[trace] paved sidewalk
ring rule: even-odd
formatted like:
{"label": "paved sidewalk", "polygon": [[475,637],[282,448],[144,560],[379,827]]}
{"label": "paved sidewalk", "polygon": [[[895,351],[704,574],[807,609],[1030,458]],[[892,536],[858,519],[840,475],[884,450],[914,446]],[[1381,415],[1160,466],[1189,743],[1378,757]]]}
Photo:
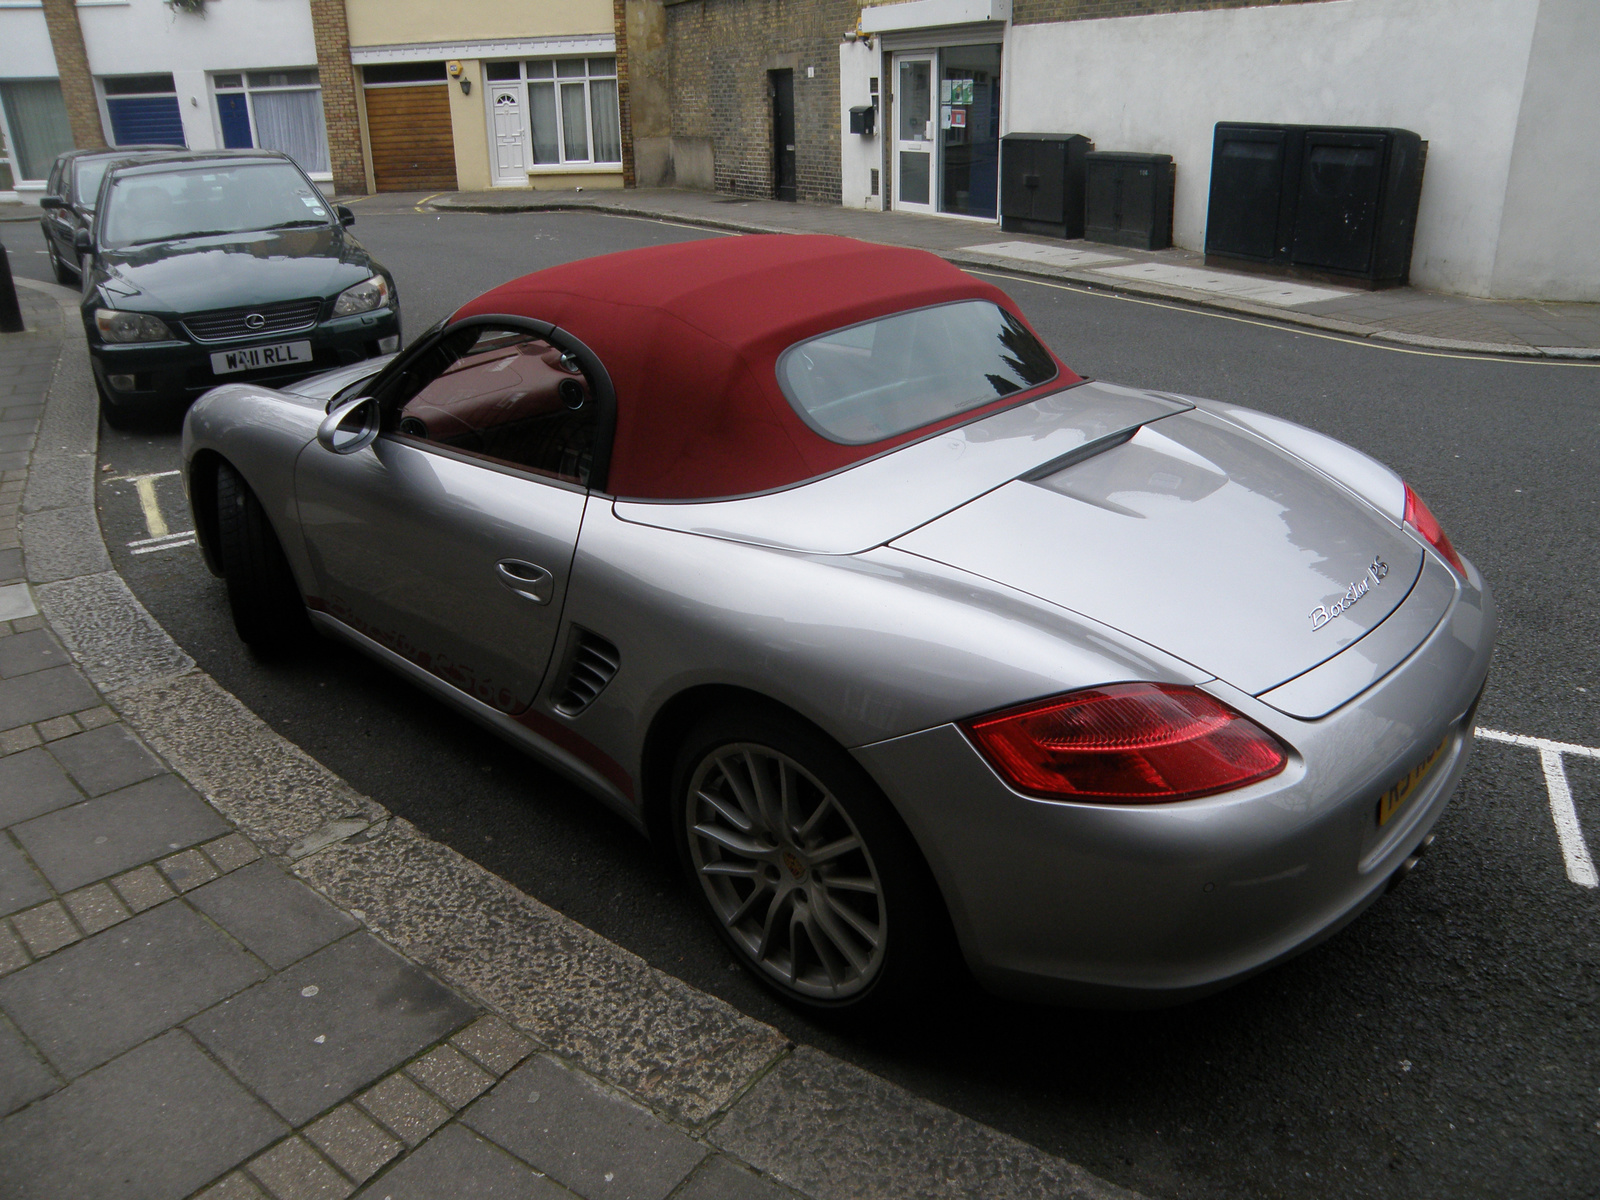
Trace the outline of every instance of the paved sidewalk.
{"label": "paved sidewalk", "polygon": [[985,1200],[1138,1200],[1080,1169],[804,1046],[639,960],[425,836],[273,733],[171,642],[111,568],[93,509],[97,406],[71,292],[32,283],[21,290],[28,331],[0,338],[0,1193],[21,1200],[135,1197],[165,1200],[528,1198],[535,1200],[837,1200],[940,1195]]}
{"label": "paved sidewalk", "polygon": [[[1484,300],[1405,287],[1375,292],[1205,268],[1202,254],[1177,249],[1144,252],[1078,240],[1070,241],[1005,233],[990,223],[910,214],[874,212],[822,205],[786,203],[675,189],[567,191],[510,190],[417,196],[432,208],[485,212],[593,209],[743,232],[805,232],[838,234],[875,242],[924,248],[966,267],[988,267],[1049,280],[1198,305],[1350,336],[1436,349],[1483,354],[1600,359],[1600,304]],[[355,202],[380,205],[400,198],[380,195]]]}

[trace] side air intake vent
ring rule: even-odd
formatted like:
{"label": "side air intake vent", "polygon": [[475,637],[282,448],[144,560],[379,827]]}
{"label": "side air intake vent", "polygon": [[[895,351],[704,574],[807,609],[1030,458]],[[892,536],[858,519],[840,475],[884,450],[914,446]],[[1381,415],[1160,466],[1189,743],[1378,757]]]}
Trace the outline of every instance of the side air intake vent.
{"label": "side air intake vent", "polygon": [[558,686],[553,706],[557,712],[569,717],[578,716],[593,702],[614,677],[620,665],[620,653],[612,643],[596,634],[575,626],[563,676]]}

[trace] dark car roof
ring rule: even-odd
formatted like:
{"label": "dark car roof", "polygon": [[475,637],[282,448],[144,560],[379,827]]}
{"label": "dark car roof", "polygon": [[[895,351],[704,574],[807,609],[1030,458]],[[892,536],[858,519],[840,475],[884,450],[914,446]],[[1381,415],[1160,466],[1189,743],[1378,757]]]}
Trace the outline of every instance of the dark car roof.
{"label": "dark car roof", "polygon": [[257,149],[192,151],[171,148],[168,152],[150,156],[142,155],[125,164],[119,164],[113,168],[119,175],[153,173],[176,166],[203,164],[209,162],[234,162],[249,161],[272,162],[293,162],[291,157],[281,152]]}
{"label": "dark car roof", "polygon": [[[927,252],[820,235],[755,235],[695,241],[610,254],[536,272],[492,290],[456,311],[451,320],[482,314],[514,315],[552,322],[589,346],[606,366],[616,392],[618,412],[607,489],[619,495],[659,499],[702,499],[770,490],[826,474],[913,439],[1034,397],[1036,388],[879,442],[850,446],[828,440],[802,421],[777,384],[776,359],[798,341],[892,313],[965,299],[989,300],[1027,323],[1008,296]],[[1078,377],[1060,363],[1050,389],[1077,381]]]}

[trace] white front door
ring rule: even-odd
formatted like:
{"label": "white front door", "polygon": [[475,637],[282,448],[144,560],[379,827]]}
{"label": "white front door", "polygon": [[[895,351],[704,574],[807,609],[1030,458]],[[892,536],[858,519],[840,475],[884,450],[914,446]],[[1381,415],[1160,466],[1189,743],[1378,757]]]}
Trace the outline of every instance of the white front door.
{"label": "white front door", "polygon": [[935,126],[934,59],[930,53],[895,56],[893,81],[894,158],[893,169],[894,187],[892,207],[897,210],[933,213],[936,177],[937,130]]}
{"label": "white front door", "polygon": [[526,142],[526,126],[521,82],[492,86],[490,100],[495,184],[526,186],[528,182]]}

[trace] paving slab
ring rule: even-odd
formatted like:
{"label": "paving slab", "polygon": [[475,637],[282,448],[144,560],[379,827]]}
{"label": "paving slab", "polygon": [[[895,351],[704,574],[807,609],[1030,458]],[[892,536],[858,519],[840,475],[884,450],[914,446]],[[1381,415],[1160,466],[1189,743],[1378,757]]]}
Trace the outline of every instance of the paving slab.
{"label": "paving slab", "polygon": [[462,1122],[589,1200],[662,1200],[688,1176],[706,1154],[706,1147],[681,1133],[644,1108],[602,1087],[548,1056],[540,1054],[512,1072],[491,1093],[463,1113]]}
{"label": "paving slab", "polygon": [[0,758],[0,826],[10,826],[27,819],[81,802],[84,797],[46,750],[35,747]]}
{"label": "paving slab", "polygon": [[188,1023],[189,1030],[242,1080],[295,1126],[330,1108],[468,1022],[477,1014],[467,1003],[365,933],[351,935]]}
{"label": "paving slab", "polygon": [[218,837],[230,831],[225,821],[175,775],[165,774],[110,794],[28,820],[12,828],[16,837],[57,890],[63,892],[96,881],[175,850]]}
{"label": "paving slab", "polygon": [[0,681],[0,728],[6,729],[42,721],[100,705],[100,697],[75,667],[63,666],[43,670]]}
{"label": "paving slab", "polygon": [[493,1144],[459,1125],[449,1126],[358,1194],[358,1200],[438,1200],[442,1197],[470,1195],[475,1200],[571,1200],[570,1194]]}
{"label": "paving slab", "polygon": [[124,724],[115,723],[50,743],[49,752],[89,796],[98,796],[155,776],[165,770],[159,760],[144,747]]}
{"label": "paving slab", "polygon": [[183,904],[167,904],[146,912],[0,980],[0,1007],[65,1077],[75,1077],[262,979],[268,972],[220,930]]}
{"label": "paving slab", "polygon": [[[49,668],[68,665],[72,661],[48,631],[41,629],[0,638],[0,678],[10,678]],[[18,551],[2,551],[0,561],[8,555],[16,555]],[[0,568],[0,578],[5,572]]]}
{"label": "paving slab", "polygon": [[10,840],[0,834],[0,917],[50,900],[51,892],[44,880],[27,861],[25,857]]}
{"label": "paving slab", "polygon": [[914,1096],[861,1069],[804,1046],[758,1082],[712,1130],[711,1141],[759,1169],[821,1200],[896,1200],[908,1196],[935,1196],[976,1200],[1134,1200],[1134,1195],[1014,1138]]}
{"label": "paving slab", "polygon": [[352,1104],[344,1104],[307,1128],[304,1132],[309,1141],[358,1184],[363,1183],[403,1150],[403,1144],[384,1131],[366,1114]]}
{"label": "paving slab", "polygon": [[661,1110],[691,1122],[704,1120],[735,1096],[751,1078],[781,1054],[786,1039],[775,1030],[672,977],[530,897],[395,817],[378,837],[331,847],[296,864],[295,871],[350,911],[362,913],[368,925],[452,983],[481,998],[552,1049]]}
{"label": "paving slab", "polygon": [[113,1200],[180,1200],[286,1132],[282,1122],[243,1089],[181,1033],[171,1032],[130,1052],[45,1099],[0,1122],[0,1163],[4,1163],[7,1200]]}
{"label": "paving slab", "polygon": [[258,860],[194,891],[189,900],[277,971],[353,931],[359,924],[319,895],[266,860]]}
{"label": "paving slab", "polygon": [[55,1076],[23,1040],[14,1027],[7,1022],[0,1021],[0,1118],[56,1089],[59,1085]]}
{"label": "paving slab", "polygon": [[705,1159],[685,1184],[674,1195],[672,1200],[797,1200],[798,1193],[720,1154],[714,1154]]}

